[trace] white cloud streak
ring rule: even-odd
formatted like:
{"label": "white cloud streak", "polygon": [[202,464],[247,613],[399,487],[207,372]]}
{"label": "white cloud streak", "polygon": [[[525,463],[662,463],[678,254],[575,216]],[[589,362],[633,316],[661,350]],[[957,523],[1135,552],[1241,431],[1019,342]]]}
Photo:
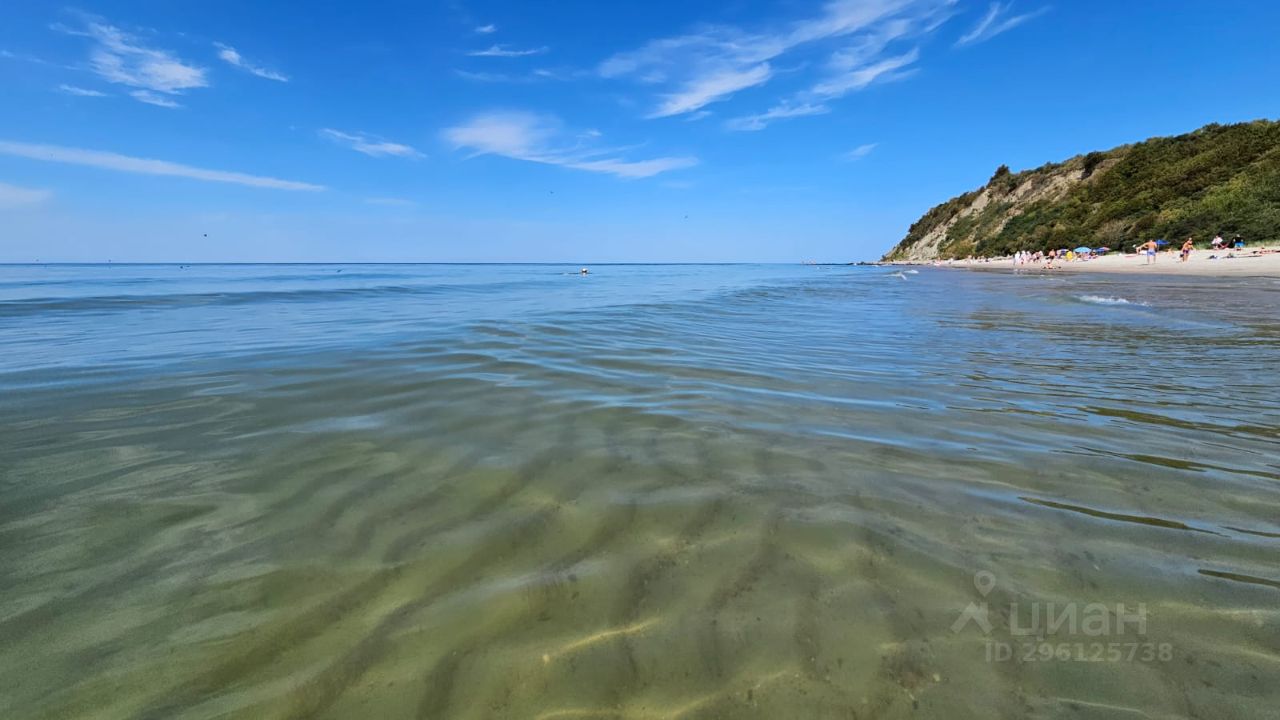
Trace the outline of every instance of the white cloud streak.
{"label": "white cloud streak", "polygon": [[289,78],[283,74],[249,62],[233,47],[220,43],[213,43],[218,49],[218,57],[229,64],[256,76],[262,78],[279,82],[288,82]]}
{"label": "white cloud streak", "polygon": [[979,23],[955,43],[959,47],[980,43],[1013,29],[1022,24],[1043,14],[1049,10],[1047,6],[1028,13],[1010,16],[1009,13],[1012,8],[1013,2],[993,2]]}
{"label": "white cloud streak", "polygon": [[10,209],[42,204],[51,198],[53,194],[51,190],[27,188],[0,182],[0,208]]}
{"label": "white cloud streak", "polygon": [[477,72],[459,69],[455,69],[455,74],[459,77],[463,79],[476,82],[493,83],[517,82],[521,80],[514,76],[504,73]]}
{"label": "white cloud streak", "polygon": [[90,68],[100,77],[109,82],[130,87],[136,90],[130,95],[141,102],[168,107],[177,107],[175,101],[157,102],[158,94],[177,95],[189,90],[209,86],[205,69],[178,58],[168,51],[147,47],[132,35],[116,27],[97,20],[89,20],[82,31],[58,25],[54,28],[71,35],[88,38],[93,41],[89,60]]}
{"label": "white cloud streak", "polygon": [[494,112],[478,115],[465,123],[445,130],[443,137],[456,148],[470,150],[475,155],[494,155],[526,161],[612,175],[629,179],[650,177],[665,172],[694,166],[699,161],[691,157],[661,157],[644,160],[629,160],[622,158],[618,149],[592,147],[588,142],[598,138],[598,133],[582,133],[572,140],[565,140],[567,135],[554,118],[521,112]]}
{"label": "white cloud streak", "polygon": [[135,90],[128,93],[129,95],[139,102],[169,109],[174,109],[183,107],[181,104],[162,95],[146,90]]}
{"label": "white cloud streak", "polygon": [[55,64],[41,58],[27,54],[17,53],[6,49],[0,51],[0,58],[42,65],[51,65]]}
{"label": "white cloud streak", "polygon": [[133,157],[114,153],[68,147],[0,140],[0,154],[44,161],[104,169],[137,174],[177,177],[213,182],[235,184],[252,187],[301,191],[321,191],[327,189],[319,185],[235,172],[206,169],[160,160]]}
{"label": "white cloud streak", "polygon": [[415,159],[425,157],[422,153],[410,146],[385,140],[362,132],[348,133],[332,129],[327,128],[319,130],[320,136],[346,146],[355,151],[373,157],[398,157]]}
{"label": "white cloud streak", "polygon": [[905,79],[915,72],[914,65],[920,58],[918,47],[891,56],[890,50],[904,41],[932,33],[952,16],[954,2],[950,0],[932,2],[906,2],[904,13],[877,16],[879,21],[866,26],[842,41],[842,45],[830,53],[819,76],[810,87],[793,94],[764,113],[743,116],[729,121],[727,128],[738,130],[760,130],[774,121],[807,115],[822,114],[821,110],[830,109],[830,103],[849,94],[864,90],[875,84]]}
{"label": "white cloud streak", "polygon": [[733,118],[726,122],[726,127],[731,130],[744,131],[758,131],[779,120],[830,113],[830,102],[851,93],[863,90],[875,83],[884,83],[908,77],[914,70],[908,67],[915,63],[920,55],[917,48],[900,55],[881,59],[866,65],[859,65],[846,56],[832,61],[829,75],[812,87],[780,102],[766,112]]}
{"label": "white cloud streak", "polygon": [[107,97],[107,94],[99,91],[66,84],[60,84],[56,89],[60,92],[69,95],[81,97]]}
{"label": "white cloud streak", "polygon": [[[613,55],[596,69],[604,78],[630,78],[642,84],[667,86],[672,89],[660,95],[660,102],[648,117],[666,117],[696,112],[710,104],[725,101],[744,90],[767,84],[776,74],[769,63],[800,48],[848,37],[856,38],[854,43],[833,55],[831,65],[836,75],[849,73],[875,62],[891,42],[909,35],[933,30],[949,15],[956,0],[829,0],[818,15],[769,29],[752,31],[733,26],[709,26],[689,34],[653,40],[636,50]],[[782,113],[784,108],[814,104],[799,97],[778,105],[772,112]],[[835,84],[829,84],[826,92],[818,96],[836,97]],[[738,123],[750,128],[749,117]]]}
{"label": "white cloud streak", "polygon": [[478,26],[473,30],[478,34],[491,34],[497,31],[497,26],[493,24],[488,24],[486,25]]}
{"label": "white cloud streak", "polygon": [[761,64],[741,70],[727,68],[692,79],[676,93],[667,95],[656,111],[648,117],[654,118],[667,117],[696,111],[708,104],[729,96],[738,91],[763,84],[772,77],[772,71],[768,63]]}
{"label": "white cloud streak", "polygon": [[833,76],[815,85],[812,89],[813,94],[821,97],[834,99],[866,88],[875,82],[904,77],[903,69],[915,63],[919,57],[918,49],[914,49],[902,55],[886,58],[871,64],[854,68],[845,73]]}
{"label": "white cloud streak", "polygon": [[866,157],[878,147],[878,143],[867,143],[859,146],[843,155],[843,160],[852,161]]}
{"label": "white cloud streak", "polygon": [[562,80],[566,78],[554,70],[539,68],[527,73],[513,74],[508,73],[478,72],[459,69],[455,69],[454,73],[459,77],[473,82],[494,83],[530,83]]}
{"label": "white cloud streak", "polygon": [[501,45],[494,45],[486,49],[468,52],[467,55],[473,57],[515,58],[531,56],[543,54],[549,51],[549,47],[543,47],[524,49],[516,49]]}
{"label": "white cloud streak", "polygon": [[775,120],[824,114],[831,111],[827,105],[815,104],[790,105],[785,103],[776,106],[763,113],[738,117],[726,121],[726,128],[739,131],[757,131],[762,130]]}

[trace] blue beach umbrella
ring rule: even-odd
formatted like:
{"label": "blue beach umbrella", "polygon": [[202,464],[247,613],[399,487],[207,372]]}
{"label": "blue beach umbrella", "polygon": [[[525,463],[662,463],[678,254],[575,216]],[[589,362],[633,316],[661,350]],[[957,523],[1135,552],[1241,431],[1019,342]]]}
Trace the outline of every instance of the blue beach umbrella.
{"label": "blue beach umbrella", "polygon": [[1104,246],[1096,249],[1095,251],[1099,254],[1104,254],[1110,251],[1109,247]]}
{"label": "blue beach umbrella", "polygon": [[1085,246],[1080,246],[1082,247],[1078,247],[1073,251],[1079,254],[1087,254],[1094,251],[1090,248]]}
{"label": "blue beach umbrella", "polygon": [[1168,241],[1164,240],[1165,239],[1161,239],[1156,241],[1157,246],[1164,246],[1169,244]]}

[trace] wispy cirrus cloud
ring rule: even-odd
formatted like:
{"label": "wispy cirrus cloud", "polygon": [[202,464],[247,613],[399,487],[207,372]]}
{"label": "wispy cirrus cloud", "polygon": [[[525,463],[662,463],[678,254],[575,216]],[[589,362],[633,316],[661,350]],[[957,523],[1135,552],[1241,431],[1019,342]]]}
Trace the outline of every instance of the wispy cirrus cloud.
{"label": "wispy cirrus cloud", "polygon": [[1010,15],[1014,2],[1009,2],[993,2],[987,12],[973,28],[956,42],[957,47],[971,45],[983,42],[1012,29],[1049,11],[1050,7],[1046,6],[1033,11],[1017,15]]}
{"label": "wispy cirrus cloud", "polygon": [[907,78],[913,71],[912,65],[919,59],[918,47],[905,53],[868,62],[861,60],[850,62],[848,57],[841,57],[833,60],[825,77],[811,87],[783,100],[765,112],[733,118],[726,122],[726,127],[732,130],[749,131],[762,130],[774,121],[799,117],[830,113],[830,102],[851,93],[863,90],[876,83],[882,83]]}
{"label": "wispy cirrus cloud", "polygon": [[387,207],[398,207],[405,208],[417,206],[417,202],[408,199],[395,197],[369,197],[364,200],[365,204]]}
{"label": "wispy cirrus cloud", "polygon": [[489,83],[495,83],[516,82],[523,81],[523,78],[504,73],[483,72],[455,69],[454,72],[460,78],[476,82]]}
{"label": "wispy cirrus cloud", "polygon": [[740,29],[731,27],[712,27],[693,34],[653,40],[637,50],[616,54],[600,64],[597,71],[603,78],[630,78],[644,85],[667,88],[659,94],[660,102],[648,117],[662,117],[699,111],[706,105],[726,99],[739,91],[765,83],[773,76],[769,61],[780,53],[776,39],[749,35]]}
{"label": "wispy cirrus cloud", "polygon": [[17,61],[41,65],[51,65],[55,64],[41,58],[28,54],[14,52],[3,48],[0,52],[0,58]]}
{"label": "wispy cirrus cloud", "polygon": [[848,152],[844,153],[841,157],[847,161],[854,161],[865,157],[869,155],[878,147],[878,143],[868,143],[859,146]]}
{"label": "wispy cirrus cloud", "polygon": [[456,69],[455,73],[458,77],[475,82],[492,83],[528,83],[561,80],[567,77],[556,71],[540,68],[527,73],[512,74]]}
{"label": "wispy cirrus cloud", "polygon": [[532,56],[544,54],[550,50],[545,46],[535,48],[521,49],[517,49],[502,45],[495,44],[486,49],[468,52],[467,55],[473,57],[514,58]]}
{"label": "wispy cirrus cloud", "polygon": [[66,84],[61,84],[57,86],[56,90],[64,94],[81,97],[108,97],[107,93],[99,91]]}
{"label": "wispy cirrus cloud", "polygon": [[905,70],[919,59],[918,47],[903,54],[885,58],[869,64],[853,67],[843,73],[835,74],[817,83],[810,92],[815,96],[830,99],[834,99],[866,88],[874,83],[903,78],[911,71]]}
{"label": "wispy cirrus cloud", "polygon": [[[741,129],[760,129],[756,126],[774,119],[821,113],[813,110],[822,98],[834,98],[865,85],[857,73],[877,64],[894,41],[934,30],[950,16],[956,0],[828,0],[817,15],[756,30],[724,25],[705,26],[687,34],[653,40],[636,50],[616,54],[600,64],[596,71],[605,78],[629,78],[643,85],[665,88],[658,92],[658,104],[648,117],[666,117],[698,112],[710,104],[722,102],[747,89],[766,85],[778,74],[774,66],[780,58],[830,51],[830,59],[826,65],[802,62],[800,69],[827,68],[827,72],[809,93],[778,102],[772,110],[730,121]],[[832,51],[831,45],[842,42],[847,44]]]}
{"label": "wispy cirrus cloud", "polygon": [[0,208],[8,209],[42,204],[51,198],[53,194],[50,190],[23,187],[0,182]]}
{"label": "wispy cirrus cloud", "polygon": [[181,104],[163,95],[147,90],[135,90],[128,93],[130,97],[132,97],[137,101],[159,107],[174,109],[183,107]]}
{"label": "wispy cirrus cloud", "polygon": [[768,62],[745,68],[723,68],[691,79],[676,92],[666,95],[658,107],[649,117],[658,118],[684,114],[697,111],[708,104],[729,96],[738,91],[766,83],[774,74]]}
{"label": "wispy cirrus cloud", "polygon": [[288,82],[290,78],[278,72],[252,63],[247,60],[233,47],[215,41],[214,45],[218,48],[218,57],[229,64],[258,77],[279,82]]}
{"label": "wispy cirrus cloud", "polygon": [[[894,52],[905,43],[916,40],[934,31],[951,16],[952,3],[948,2],[911,5],[911,12],[888,17],[839,42],[839,46],[827,56],[811,86],[783,99],[766,112],[732,119],[726,125],[732,130],[760,130],[774,121],[807,115],[815,115],[829,109],[831,102],[874,85],[905,79],[915,72],[920,55],[918,46]],[[791,112],[798,108],[806,108],[808,112]]]}
{"label": "wispy cirrus cloud", "polygon": [[497,26],[493,24],[486,24],[474,28],[474,32],[478,34],[491,34],[497,31]]}
{"label": "wispy cirrus cloud", "polygon": [[475,116],[463,124],[444,130],[444,138],[457,149],[469,150],[475,155],[493,155],[526,161],[612,175],[623,178],[646,178],[665,172],[697,165],[697,159],[690,157],[661,157],[642,160],[629,160],[623,157],[623,149],[595,146],[600,134],[596,131],[574,134],[565,131],[558,120],[548,116],[522,112],[492,112]]}
{"label": "wispy cirrus cloud", "polygon": [[830,107],[820,104],[803,104],[795,105],[787,103],[782,103],[762,113],[737,117],[727,121],[726,125],[729,129],[741,131],[757,131],[762,130],[775,120],[823,114],[830,112]]}
{"label": "wispy cirrus cloud", "polygon": [[300,191],[325,191],[323,186],[302,182],[286,180],[237,172],[206,169],[167,161],[134,157],[108,152],[60,146],[0,140],[0,154],[37,160],[97,168],[137,174],[178,177],[213,182],[234,184],[252,187]]}
{"label": "wispy cirrus cloud", "polygon": [[98,19],[87,19],[82,29],[55,24],[53,28],[70,35],[87,38],[92,41],[89,58],[89,68],[103,80],[135,89],[130,95],[141,102],[167,107],[178,107],[176,101],[158,102],[160,95],[180,95],[189,90],[207,87],[209,83],[205,69],[191,62],[179,58],[170,51],[149,47],[134,35]]}
{"label": "wispy cirrus cloud", "polygon": [[425,157],[421,152],[408,145],[392,142],[362,132],[350,133],[327,128],[318,131],[321,136],[356,151],[372,157],[385,157],[420,158]]}

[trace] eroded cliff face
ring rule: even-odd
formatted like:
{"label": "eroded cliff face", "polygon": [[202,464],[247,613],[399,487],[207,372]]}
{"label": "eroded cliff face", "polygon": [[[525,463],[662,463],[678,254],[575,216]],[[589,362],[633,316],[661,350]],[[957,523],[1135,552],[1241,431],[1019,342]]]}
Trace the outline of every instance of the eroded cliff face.
{"label": "eroded cliff face", "polygon": [[1248,241],[1270,241],[1280,238],[1280,122],[1261,120],[1233,125],[1210,125],[1185,135],[1152,139],[1013,174],[1003,165],[984,186],[932,208],[911,227],[906,237],[882,259],[889,261],[913,261],[1006,255],[1018,250],[1045,250],[1083,245],[1122,248],[1148,239],[1192,237],[1204,242],[1216,235],[1241,235]]}
{"label": "eroded cliff face", "polygon": [[1087,178],[1083,162],[1078,158],[1062,164],[1016,174],[997,173],[988,184],[979,190],[957,197],[933,209],[912,227],[906,239],[883,257],[885,261],[925,262],[939,259],[960,258],[974,254],[981,238],[999,235],[1011,220],[1035,204],[1056,202],[1068,194],[1073,187]]}

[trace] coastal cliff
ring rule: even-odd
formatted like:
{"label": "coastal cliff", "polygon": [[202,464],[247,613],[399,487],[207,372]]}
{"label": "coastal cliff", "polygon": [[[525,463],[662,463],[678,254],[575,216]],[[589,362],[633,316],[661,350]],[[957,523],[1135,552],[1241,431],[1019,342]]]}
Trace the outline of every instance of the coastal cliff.
{"label": "coastal cliff", "polygon": [[1264,241],[1280,238],[1280,122],[1260,121],[1231,125],[1210,125],[1185,135],[1152,139],[1016,173],[1001,165],[986,185],[934,207],[911,227],[906,237],[884,257],[883,261],[920,261],[1009,254],[1016,251],[1074,247],[1078,245],[1124,247],[1145,239],[1194,237],[1203,241],[1217,234]]}

